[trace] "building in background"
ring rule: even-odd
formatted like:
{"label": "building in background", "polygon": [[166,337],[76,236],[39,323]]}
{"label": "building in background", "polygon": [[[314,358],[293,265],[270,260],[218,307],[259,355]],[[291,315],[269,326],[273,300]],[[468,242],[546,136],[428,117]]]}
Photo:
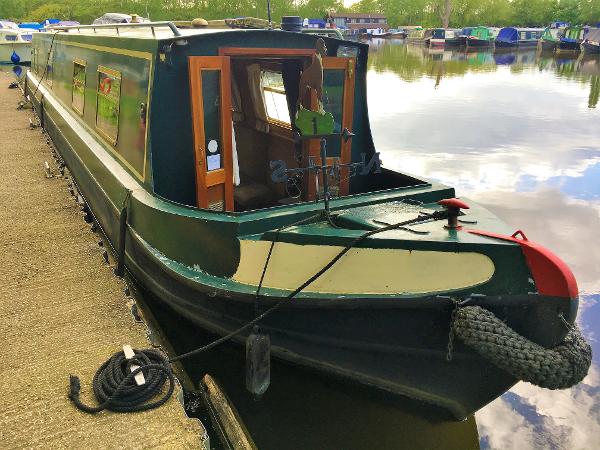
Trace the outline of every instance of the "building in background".
{"label": "building in background", "polygon": [[381,14],[355,13],[332,13],[331,15],[335,24],[339,28],[346,28],[349,30],[358,32],[358,30],[380,29],[387,31],[389,28],[386,17]]}

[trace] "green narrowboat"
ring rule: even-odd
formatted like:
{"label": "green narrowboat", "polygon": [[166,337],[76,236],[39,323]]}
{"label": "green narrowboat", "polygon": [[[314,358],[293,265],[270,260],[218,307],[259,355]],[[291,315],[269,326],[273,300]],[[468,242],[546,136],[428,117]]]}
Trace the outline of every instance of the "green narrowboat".
{"label": "green narrowboat", "polygon": [[[185,318],[214,333],[224,335],[260,319],[260,333],[269,334],[274,357],[345,379],[438,405],[463,418],[491,401],[518,381],[516,377],[454,337],[453,318],[470,306],[482,306],[525,338],[549,348],[561,343],[577,314],[578,294],[575,278],[561,260],[500,221],[493,213],[467,199],[457,200],[453,188],[382,166],[372,140],[367,110],[366,85],[368,46],[360,43],[278,30],[224,29],[179,29],[171,23],[67,27],[34,35],[32,69],[27,73],[25,90],[81,194],[127,271],[135,280]],[[301,113],[300,104],[316,104],[322,98],[321,110]],[[242,345],[250,332],[246,329],[232,338]],[[318,82],[317,61],[322,67],[322,86]],[[308,119],[308,128],[300,122],[313,114],[321,118]]]}
{"label": "green narrowboat", "polygon": [[493,45],[495,37],[491,29],[487,27],[482,26],[478,26],[471,29],[470,34],[466,38],[466,44],[467,48],[474,48],[489,47]]}
{"label": "green narrowboat", "polygon": [[542,51],[547,52],[555,52],[558,44],[563,33],[565,29],[546,27],[539,40],[539,45]]}

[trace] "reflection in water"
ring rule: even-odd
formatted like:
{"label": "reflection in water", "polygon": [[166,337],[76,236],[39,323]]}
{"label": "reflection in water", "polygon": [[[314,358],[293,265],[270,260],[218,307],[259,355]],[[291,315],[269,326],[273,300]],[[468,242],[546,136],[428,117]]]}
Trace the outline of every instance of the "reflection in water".
{"label": "reflection in water", "polygon": [[[600,60],[596,57],[562,58],[540,55],[534,50],[495,54],[489,50],[472,54],[459,51],[432,54],[423,47],[384,44],[371,54],[368,78],[369,110],[375,144],[385,164],[455,186],[458,195],[468,196],[495,212],[516,229],[523,229],[528,237],[550,248],[562,257],[574,271],[581,292],[579,322],[596,355],[588,376],[580,385],[566,391],[548,391],[523,382],[476,414],[482,448],[597,448],[600,431],[600,346],[595,330],[600,324],[600,242],[597,238],[600,221],[600,112],[597,107],[600,88]],[[389,92],[395,92],[395,103],[389,100]]]}
{"label": "reflection in water", "polygon": [[[271,385],[260,401],[254,401],[245,388],[244,356],[241,349],[231,344],[226,344],[205,355],[193,357],[183,362],[190,380],[198,381],[207,372],[220,383],[238,411],[258,447],[262,450],[269,449],[414,449],[418,448],[437,449],[479,449],[477,428],[473,416],[462,422],[451,421],[441,411],[428,409],[422,404],[399,398],[390,398],[384,394],[361,386],[339,382],[304,369],[272,360]],[[161,327],[177,355],[212,341],[214,337],[201,331],[191,323],[179,317],[160,302],[145,294],[144,303],[160,321]],[[217,444],[214,434],[210,444]],[[201,419],[208,424],[202,414]]]}

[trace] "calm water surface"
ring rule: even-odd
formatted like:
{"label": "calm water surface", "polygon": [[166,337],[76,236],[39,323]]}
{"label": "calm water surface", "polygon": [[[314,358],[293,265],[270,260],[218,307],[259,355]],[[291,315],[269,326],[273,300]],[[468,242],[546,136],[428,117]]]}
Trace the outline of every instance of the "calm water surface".
{"label": "calm water surface", "polygon": [[492,210],[516,229],[523,229],[528,237],[550,248],[563,258],[575,273],[580,289],[579,323],[594,349],[594,363],[583,383],[567,391],[550,391],[522,382],[475,415],[481,448],[600,448],[600,347],[597,334],[600,324],[600,241],[597,236],[600,224],[600,60],[596,58],[558,58],[541,56],[532,51],[495,55],[490,52],[467,53],[463,51],[430,52],[421,47],[383,42],[372,44],[368,77],[369,110],[375,144],[386,165],[455,186],[458,195],[468,197]]}
{"label": "calm water surface", "polygon": [[[261,449],[389,449],[552,448],[557,449],[600,448],[600,348],[595,331],[600,324],[599,238],[600,222],[600,60],[541,57],[533,51],[495,55],[489,52],[467,53],[459,51],[431,53],[422,48],[384,40],[371,45],[368,79],[369,110],[375,143],[385,165],[455,186],[458,194],[483,204],[517,229],[559,254],[575,272],[581,293],[579,323],[595,350],[594,363],[586,379],[577,387],[563,391],[548,391],[523,382],[470,418],[458,423],[408,400],[394,400],[365,389],[332,380],[282,364],[273,364],[271,388],[260,402],[253,401],[245,391],[241,352],[230,345],[186,363],[186,369],[194,381],[208,371],[221,382]],[[184,321],[172,316],[171,340],[177,353],[192,349],[209,338]],[[151,301],[151,308],[164,319],[170,313]]]}

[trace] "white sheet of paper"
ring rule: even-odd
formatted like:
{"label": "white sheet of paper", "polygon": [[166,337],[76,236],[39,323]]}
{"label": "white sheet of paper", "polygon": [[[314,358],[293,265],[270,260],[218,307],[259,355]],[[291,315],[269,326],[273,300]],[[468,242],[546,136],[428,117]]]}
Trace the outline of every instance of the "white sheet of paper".
{"label": "white sheet of paper", "polygon": [[218,169],[221,167],[220,154],[215,154],[217,155],[208,155],[207,158],[207,170],[209,171]]}

